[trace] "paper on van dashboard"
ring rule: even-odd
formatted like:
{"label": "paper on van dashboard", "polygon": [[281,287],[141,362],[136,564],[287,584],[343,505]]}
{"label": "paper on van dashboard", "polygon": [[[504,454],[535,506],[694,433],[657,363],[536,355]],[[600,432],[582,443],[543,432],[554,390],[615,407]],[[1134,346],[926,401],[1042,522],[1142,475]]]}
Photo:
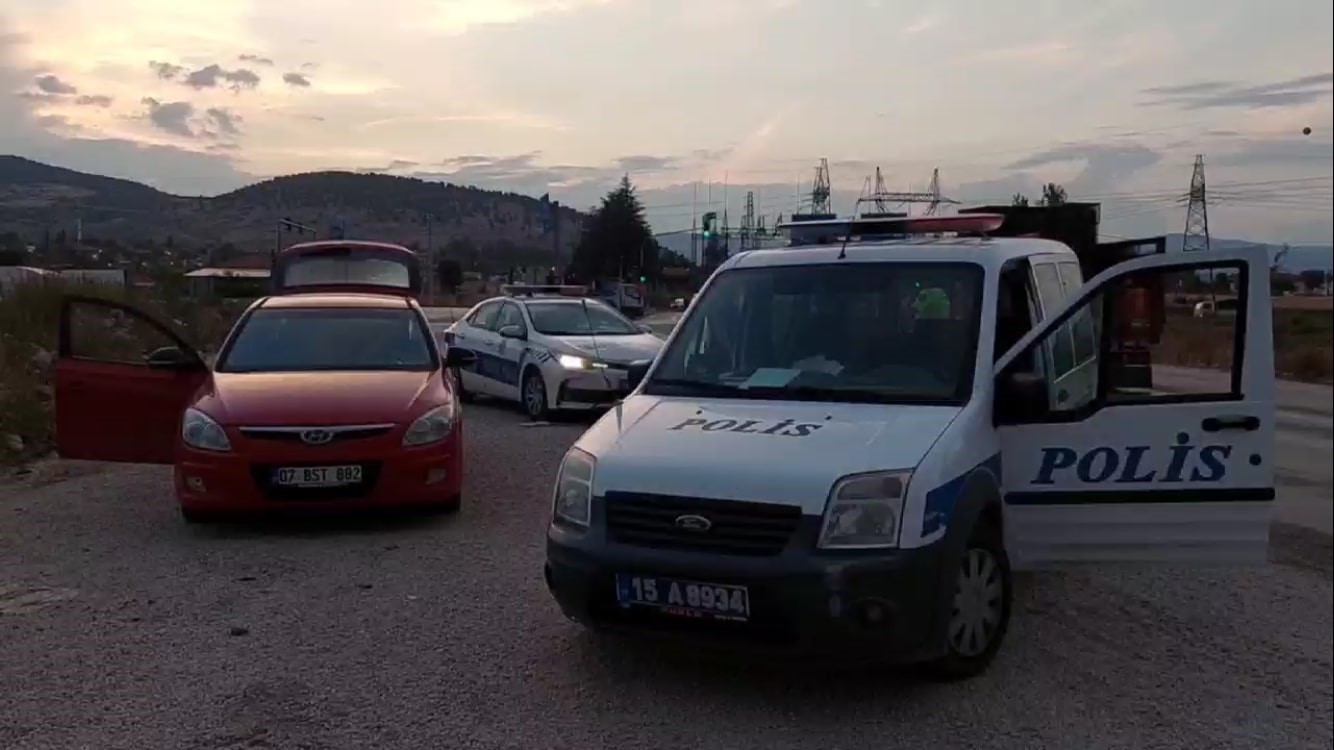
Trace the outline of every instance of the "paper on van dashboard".
{"label": "paper on van dashboard", "polygon": [[843,369],[842,365],[837,362],[820,357],[812,357],[793,363],[793,368],[758,368],[743,382],[737,387],[744,388],[779,388],[787,386],[790,382],[804,372],[817,372],[832,375],[838,375]]}
{"label": "paper on van dashboard", "polygon": [[844,368],[839,362],[828,359],[821,355],[806,358],[793,363],[793,367],[800,371],[817,372],[836,376],[841,373]]}
{"label": "paper on van dashboard", "polygon": [[757,368],[750,377],[737,386],[741,388],[779,388],[783,387],[800,374],[800,370],[777,368]]}

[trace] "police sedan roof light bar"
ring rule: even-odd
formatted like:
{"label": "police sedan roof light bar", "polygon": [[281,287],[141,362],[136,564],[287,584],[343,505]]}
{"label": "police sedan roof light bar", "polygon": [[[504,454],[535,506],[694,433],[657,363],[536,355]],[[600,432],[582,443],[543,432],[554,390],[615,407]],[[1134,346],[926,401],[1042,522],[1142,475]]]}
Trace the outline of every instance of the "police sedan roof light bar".
{"label": "police sedan roof light bar", "polygon": [[573,297],[587,296],[588,291],[585,287],[577,285],[570,285],[556,284],[552,285],[542,284],[520,284],[505,284],[500,286],[500,290],[503,295],[511,297],[523,296],[528,297],[540,295],[551,295]]}

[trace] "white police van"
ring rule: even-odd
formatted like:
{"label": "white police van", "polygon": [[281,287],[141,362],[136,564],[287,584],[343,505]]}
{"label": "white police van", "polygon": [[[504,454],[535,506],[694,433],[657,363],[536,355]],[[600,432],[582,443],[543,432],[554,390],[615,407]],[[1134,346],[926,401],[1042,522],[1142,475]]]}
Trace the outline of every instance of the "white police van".
{"label": "white police van", "polygon": [[[1001,645],[1010,615],[1011,571],[1092,562],[1256,563],[1265,560],[1273,490],[1273,360],[1267,255],[1252,249],[1151,256],[1117,264],[1084,284],[1074,254],[1063,244],[1042,239],[912,238],[914,233],[995,231],[1001,216],[970,216],[845,222],[840,243],[747,252],[726,260],[697,295],[654,363],[632,372],[633,392],[585,433],[566,454],[556,480],[544,575],[564,614],[596,628],[696,633],[888,660],[926,662],[947,678],[983,671]],[[1109,348],[1125,322],[1119,289],[1211,270],[1224,270],[1240,281],[1233,369],[1218,392],[1184,394],[1119,387]]]}

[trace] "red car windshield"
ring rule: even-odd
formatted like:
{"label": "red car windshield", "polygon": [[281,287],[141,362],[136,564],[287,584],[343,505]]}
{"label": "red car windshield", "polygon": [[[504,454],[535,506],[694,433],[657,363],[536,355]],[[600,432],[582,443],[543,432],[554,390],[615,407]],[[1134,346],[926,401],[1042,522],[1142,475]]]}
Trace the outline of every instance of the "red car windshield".
{"label": "red car windshield", "polygon": [[219,358],[216,371],[232,373],[327,371],[428,371],[437,368],[437,358],[417,314],[408,309],[261,309],[249,315]]}

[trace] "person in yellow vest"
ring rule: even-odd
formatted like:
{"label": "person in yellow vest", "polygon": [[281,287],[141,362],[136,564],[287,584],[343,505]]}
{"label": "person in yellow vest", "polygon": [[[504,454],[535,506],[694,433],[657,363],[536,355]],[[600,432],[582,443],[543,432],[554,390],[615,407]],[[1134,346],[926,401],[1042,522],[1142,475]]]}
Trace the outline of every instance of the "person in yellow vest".
{"label": "person in yellow vest", "polygon": [[930,287],[919,290],[913,303],[916,320],[934,319],[938,320],[951,318],[951,305],[949,296],[944,290],[938,287]]}

